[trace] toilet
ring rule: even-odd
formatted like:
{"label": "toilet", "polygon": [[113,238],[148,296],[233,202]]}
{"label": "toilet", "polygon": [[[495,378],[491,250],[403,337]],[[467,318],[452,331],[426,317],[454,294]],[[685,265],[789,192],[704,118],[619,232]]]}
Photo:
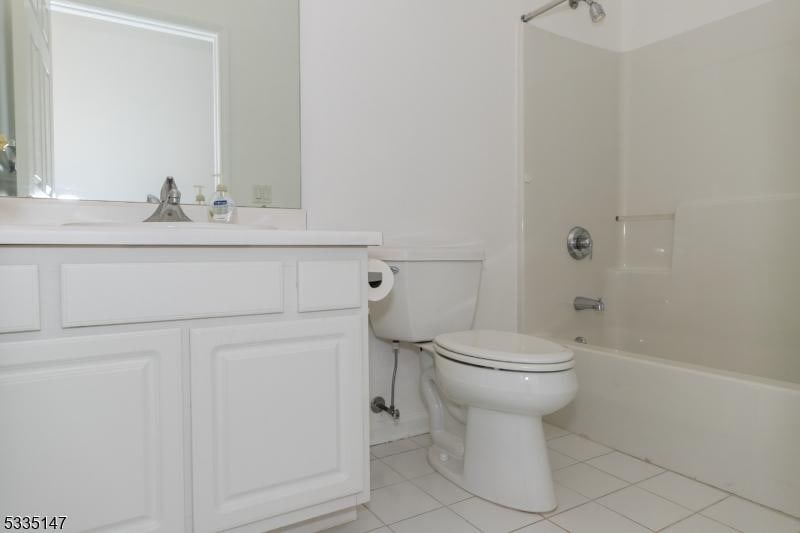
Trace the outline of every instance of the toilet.
{"label": "toilet", "polygon": [[428,451],[428,461],[437,472],[474,495],[507,507],[530,512],[549,512],[557,506],[541,418],[568,405],[578,392],[572,351],[546,339],[509,332],[469,329],[474,319],[483,260],[483,250],[469,247],[428,247],[424,248],[378,248],[371,250],[370,256],[385,261],[395,272],[395,286],[385,299],[370,303],[370,321],[377,338],[412,343],[419,347],[421,360],[421,393],[429,414],[432,444]]}

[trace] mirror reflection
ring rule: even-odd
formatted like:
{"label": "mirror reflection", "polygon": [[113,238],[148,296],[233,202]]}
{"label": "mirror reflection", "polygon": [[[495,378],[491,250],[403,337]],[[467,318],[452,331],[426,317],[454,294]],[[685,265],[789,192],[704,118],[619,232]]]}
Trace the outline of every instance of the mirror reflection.
{"label": "mirror reflection", "polygon": [[80,0],[2,0],[0,57],[0,195],[143,202],[149,194],[157,195],[165,176],[174,176],[181,190],[183,204],[208,201],[221,184],[238,205],[264,207],[300,207],[299,106],[299,39],[298,0]]}

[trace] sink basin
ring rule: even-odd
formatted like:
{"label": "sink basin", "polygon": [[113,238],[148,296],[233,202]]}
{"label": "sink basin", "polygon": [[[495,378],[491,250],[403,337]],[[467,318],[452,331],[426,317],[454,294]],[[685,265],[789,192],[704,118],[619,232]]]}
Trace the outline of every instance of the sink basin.
{"label": "sink basin", "polygon": [[258,230],[273,230],[278,229],[273,226],[261,225],[251,225],[220,223],[200,222],[146,222],[133,223],[101,221],[94,222],[70,222],[61,224],[66,227],[89,229],[112,229],[120,231],[131,230],[141,231],[146,229],[169,230],[187,231],[198,230],[243,230],[249,229]]}

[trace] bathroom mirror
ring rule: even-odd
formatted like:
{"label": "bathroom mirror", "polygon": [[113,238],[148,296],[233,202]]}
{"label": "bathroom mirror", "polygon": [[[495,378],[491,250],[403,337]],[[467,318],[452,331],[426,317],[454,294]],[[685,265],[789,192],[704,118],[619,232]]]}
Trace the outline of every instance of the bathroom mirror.
{"label": "bathroom mirror", "polygon": [[149,194],[157,195],[166,175],[174,176],[182,194],[182,204],[195,203],[198,193],[210,200],[217,185],[222,183],[239,206],[295,208],[300,206],[299,64],[299,0],[0,0],[0,196],[144,202]]}

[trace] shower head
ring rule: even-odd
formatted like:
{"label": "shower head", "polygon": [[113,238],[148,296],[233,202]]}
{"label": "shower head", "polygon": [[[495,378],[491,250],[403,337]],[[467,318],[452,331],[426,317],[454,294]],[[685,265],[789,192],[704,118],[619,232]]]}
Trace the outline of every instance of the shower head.
{"label": "shower head", "polygon": [[601,21],[605,18],[606,14],[604,9],[600,3],[594,0],[553,0],[536,10],[526,14],[521,17],[522,21],[527,23],[534,18],[542,14],[551,10],[567,1],[572,9],[577,9],[581,1],[586,2],[589,6],[589,11],[592,22],[597,23]]}
{"label": "shower head", "polygon": [[573,0],[569,0],[569,4],[572,9],[577,9],[581,1],[585,2],[589,5],[589,9],[590,15],[592,22],[597,23],[601,21],[605,18],[606,14],[604,9],[602,5],[598,2],[594,0]]}
{"label": "shower head", "polygon": [[590,0],[586,0],[590,5],[590,16],[592,21],[596,23],[601,21],[605,18],[606,14],[604,9],[601,4],[595,1]]}

